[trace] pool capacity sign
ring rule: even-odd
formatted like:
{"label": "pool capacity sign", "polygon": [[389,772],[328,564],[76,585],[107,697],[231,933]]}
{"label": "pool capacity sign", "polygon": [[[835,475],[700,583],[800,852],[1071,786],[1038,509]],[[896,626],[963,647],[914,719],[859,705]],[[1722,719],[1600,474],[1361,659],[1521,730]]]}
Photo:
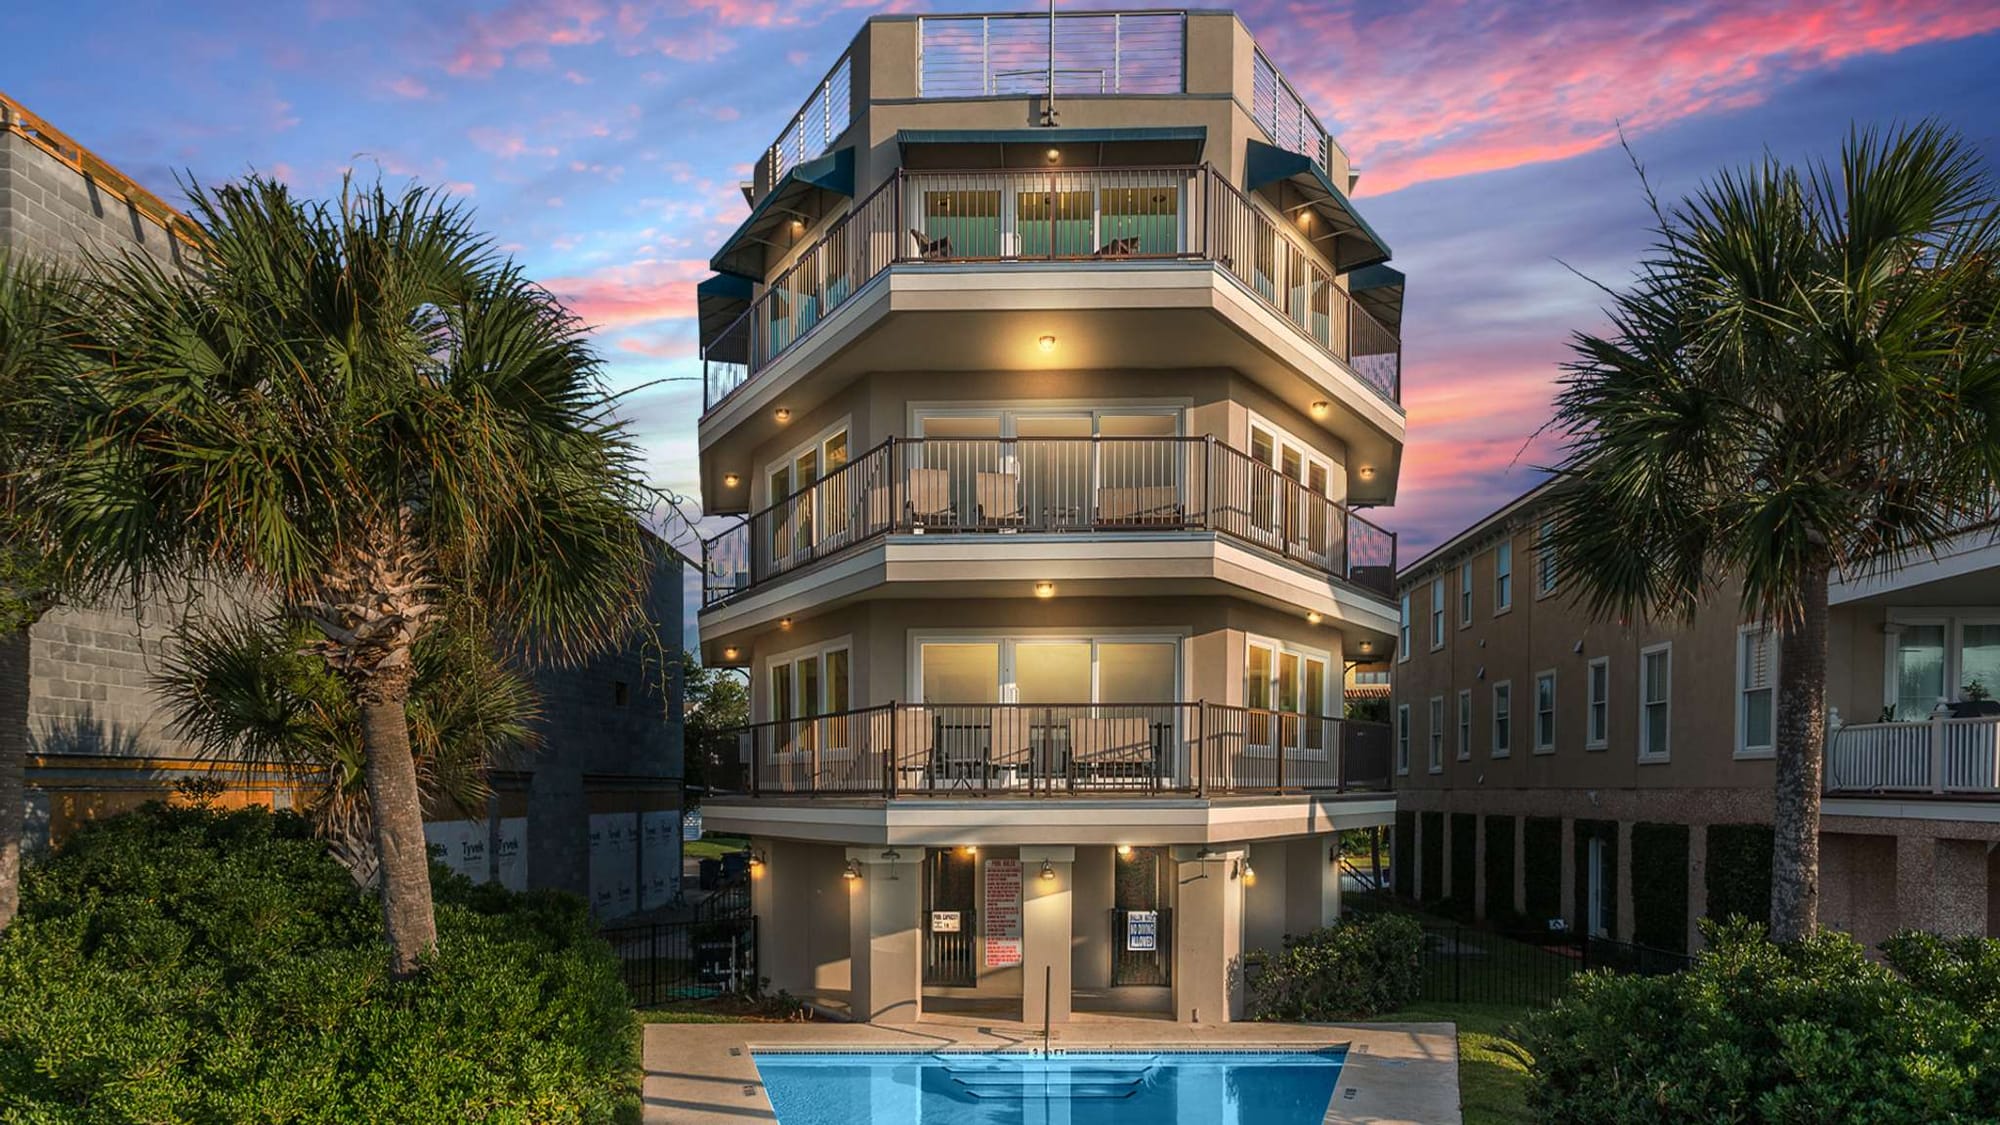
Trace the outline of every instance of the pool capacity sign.
{"label": "pool capacity sign", "polygon": [[984,964],[987,968],[1016,966],[1022,962],[1022,878],[1020,861],[1015,859],[987,859],[984,865],[984,914],[983,918]]}

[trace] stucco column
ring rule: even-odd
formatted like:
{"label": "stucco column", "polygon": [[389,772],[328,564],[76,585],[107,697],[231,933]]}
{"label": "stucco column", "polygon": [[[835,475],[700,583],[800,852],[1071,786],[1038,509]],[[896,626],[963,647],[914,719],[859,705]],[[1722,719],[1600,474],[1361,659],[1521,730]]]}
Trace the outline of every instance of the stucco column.
{"label": "stucco column", "polygon": [[1263,949],[1275,952],[1282,949],[1284,935],[1297,932],[1289,907],[1288,850],[1285,842],[1273,840],[1250,844],[1245,853],[1245,865],[1242,877],[1243,917],[1243,948],[1247,951]]}
{"label": "stucco column", "polygon": [[1988,900],[1986,841],[1941,838],[1935,842],[1935,877],[1936,927],[1939,932],[1954,935],[1985,935]]}
{"label": "stucco column", "polygon": [[1473,914],[1476,921],[1485,921],[1487,914],[1487,872],[1486,855],[1488,843],[1487,834],[1487,816],[1475,813]]}
{"label": "stucco column", "polygon": [[1342,910],[1338,858],[1338,834],[1291,840],[1285,843],[1284,888],[1287,934],[1300,935],[1337,923]]}
{"label": "stucco column", "polygon": [[1072,873],[1072,922],[1076,939],[1073,956],[1073,985],[1077,989],[1099,990],[1111,987],[1114,942],[1123,935],[1113,935],[1111,914],[1115,901],[1115,866],[1119,861],[1112,846],[1078,847]]}
{"label": "stucco column", "polygon": [[1616,923],[1614,936],[1617,940],[1628,943],[1634,940],[1635,932],[1634,905],[1635,897],[1632,885],[1632,846],[1633,822],[1619,820],[1617,824]]}
{"label": "stucco column", "polygon": [[1935,893],[1936,871],[1936,842],[1931,836],[1907,835],[1896,838],[1895,889],[1898,926],[1931,931],[1937,928]]}
{"label": "stucco column", "polygon": [[855,1020],[884,1023],[913,1023],[921,1016],[922,939],[919,916],[922,848],[906,850],[871,848],[846,848],[846,859],[859,865],[862,877],[847,881],[850,898],[851,1008]]}
{"label": "stucco column", "polygon": [[1512,897],[1514,913],[1518,916],[1525,916],[1527,909],[1526,874],[1528,863],[1526,853],[1525,827],[1527,819],[1526,815],[1518,815],[1512,818],[1514,837],[1514,856]]}
{"label": "stucco column", "polygon": [[1575,821],[1566,817],[1561,820],[1560,845],[1560,915],[1580,933],[1589,933],[1589,924],[1579,916],[1579,908],[1576,898]]}
{"label": "stucco column", "polygon": [[1022,1010],[1024,1023],[1032,1027],[1044,1023],[1067,1023],[1072,1012],[1073,948],[1073,883],[1075,852],[1073,847],[1024,847],[1020,849],[1023,906],[1022,929]]}
{"label": "stucco column", "polygon": [[1178,903],[1175,917],[1172,986],[1177,1020],[1216,1023],[1242,1019],[1244,996],[1242,986],[1243,890],[1239,867],[1247,851],[1178,847],[1173,850],[1178,882]]}
{"label": "stucco column", "polygon": [[1686,940],[1689,953],[1698,952],[1703,946],[1700,923],[1707,913],[1706,888],[1706,863],[1707,825],[1690,825],[1688,836],[1687,901],[1688,905],[1687,936]]}

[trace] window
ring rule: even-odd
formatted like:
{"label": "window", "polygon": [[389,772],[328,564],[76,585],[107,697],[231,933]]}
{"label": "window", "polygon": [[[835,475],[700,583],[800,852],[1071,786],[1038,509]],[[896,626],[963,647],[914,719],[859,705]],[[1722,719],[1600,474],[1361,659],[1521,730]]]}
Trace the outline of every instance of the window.
{"label": "window", "polygon": [[1412,645],[1412,595],[1407,590],[1400,597],[1399,644],[1397,657],[1399,662],[1405,662],[1410,658]]}
{"label": "window", "polygon": [[1460,628],[1471,625],[1473,614],[1473,565],[1468,561],[1461,564],[1459,575],[1460,603]]}
{"label": "window", "polygon": [[1457,759],[1465,762],[1471,758],[1472,696],[1470,689],[1461,689],[1458,693],[1458,722]]}
{"label": "window", "polygon": [[768,673],[770,718],[783,725],[772,745],[774,751],[843,750],[848,746],[846,718],[825,719],[851,710],[850,679],[850,643],[845,637],[812,649],[798,650],[771,657]]}
{"label": "window", "polygon": [[[1320,721],[1328,712],[1330,658],[1324,653],[1300,649],[1267,639],[1252,638],[1246,646],[1245,699],[1251,711],[1267,710],[1285,713],[1278,723],[1287,752],[1326,750],[1330,723]],[[1269,716],[1249,715],[1248,743],[1269,752],[1272,746]]]}
{"label": "window", "polygon": [[1493,709],[1491,756],[1495,758],[1508,757],[1511,753],[1511,682],[1500,682],[1492,686]]}
{"label": "window", "polygon": [[1552,670],[1538,674],[1536,682],[1535,711],[1535,751],[1540,752],[1553,752],[1555,748],[1556,726],[1556,673]]}
{"label": "window", "polygon": [[1022,637],[1018,638],[926,639],[917,644],[915,690],[925,704],[1029,703],[1054,705],[1099,703],[1170,704],[1178,699],[1179,650],[1176,640],[1165,638]]}
{"label": "window", "polygon": [[1404,775],[1409,774],[1410,744],[1410,706],[1402,703],[1397,710],[1397,773]]}
{"label": "window", "polygon": [[1745,757],[1770,756],[1774,749],[1775,693],[1777,658],[1776,638],[1773,630],[1766,624],[1743,625],[1738,629],[1737,658],[1736,754]]}
{"label": "window", "polygon": [[1608,744],[1608,713],[1609,657],[1600,657],[1589,661],[1587,668],[1587,694],[1586,749],[1602,749]]}
{"label": "window", "polygon": [[1444,697],[1435,695],[1429,701],[1429,727],[1427,732],[1429,749],[1428,766],[1430,773],[1441,773],[1443,768],[1443,749],[1445,716]]}
{"label": "window", "polygon": [[1496,615],[1511,609],[1512,593],[1512,541],[1504,541],[1495,547],[1495,588],[1494,611]]}
{"label": "window", "polygon": [[1641,759],[1663,760],[1670,754],[1670,703],[1671,647],[1668,642],[1642,649],[1640,659],[1640,704],[1639,755]]}
{"label": "window", "polygon": [[1555,526],[1553,521],[1543,522],[1539,530],[1536,558],[1536,587],[1538,596],[1544,596],[1554,591],[1558,581],[1558,561],[1554,538]]}
{"label": "window", "polygon": [[1441,576],[1434,579],[1431,585],[1431,649],[1436,650],[1442,648],[1445,640],[1446,606],[1446,580]]}
{"label": "window", "polygon": [[1939,702],[1949,698],[1946,671],[1945,625],[1941,623],[1902,624],[1897,635],[1893,667],[1895,689],[1894,718],[1899,721],[1920,720],[1933,711]]}
{"label": "window", "polygon": [[[767,502],[775,509],[769,522],[773,560],[783,567],[811,558],[815,544],[839,538],[850,530],[851,506],[844,495],[836,495],[846,487],[846,475],[830,481],[848,461],[848,424],[843,421],[801,446],[767,469]],[[823,481],[829,482],[817,488],[812,486]]]}

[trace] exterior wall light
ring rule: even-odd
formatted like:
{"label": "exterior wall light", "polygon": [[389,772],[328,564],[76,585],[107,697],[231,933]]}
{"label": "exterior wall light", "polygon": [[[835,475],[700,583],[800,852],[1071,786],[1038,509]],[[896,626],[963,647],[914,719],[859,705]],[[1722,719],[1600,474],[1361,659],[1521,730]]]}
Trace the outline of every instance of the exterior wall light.
{"label": "exterior wall light", "polygon": [[1246,885],[1254,885],[1256,878],[1254,869],[1247,859],[1234,861],[1231,874],[1241,879]]}
{"label": "exterior wall light", "polygon": [[1054,350],[1058,339],[1052,334],[1039,336],[1038,343],[1040,350],[1046,353]]}
{"label": "exterior wall light", "polygon": [[1051,862],[1045,858],[1042,862],[1039,878],[1043,881],[1053,881],[1057,878]]}
{"label": "exterior wall light", "polygon": [[779,407],[774,412],[774,419],[781,425],[788,424],[792,416],[791,411],[787,408]]}
{"label": "exterior wall light", "polygon": [[1374,466],[1364,466],[1358,468],[1357,473],[1360,478],[1365,481],[1374,479],[1376,472]]}
{"label": "exterior wall light", "polygon": [[765,861],[763,854],[760,850],[752,849],[749,854],[748,866],[753,875],[763,868]]}
{"label": "exterior wall light", "polygon": [[779,629],[789,631],[793,625],[792,618],[788,616],[780,619],[779,624]]}
{"label": "exterior wall light", "polygon": [[862,876],[861,869],[858,861],[849,860],[842,875],[843,879],[851,882],[860,880]]}
{"label": "exterior wall light", "polygon": [[740,650],[735,647],[727,647],[722,650],[722,656],[725,661],[734,661],[738,659],[740,655]]}
{"label": "exterior wall light", "polygon": [[1303,229],[1309,229],[1312,221],[1312,212],[1309,210],[1301,210],[1298,214],[1297,223]]}
{"label": "exterior wall light", "polygon": [[733,473],[725,473],[722,479],[724,487],[732,489],[738,487],[741,482],[741,478],[739,474]]}
{"label": "exterior wall light", "polygon": [[1361,640],[1358,645],[1360,651],[1364,653],[1372,652],[1374,646],[1372,641],[1368,640]]}
{"label": "exterior wall light", "polygon": [[978,845],[964,845],[962,851],[968,856],[976,856],[978,852]]}
{"label": "exterior wall light", "polygon": [[1036,597],[1045,599],[1054,597],[1056,590],[1055,584],[1050,581],[1041,581],[1034,584],[1034,592]]}
{"label": "exterior wall light", "polygon": [[1132,846],[1128,844],[1118,844],[1116,850],[1118,855],[1122,857],[1129,857],[1132,853]]}
{"label": "exterior wall light", "polygon": [[1323,619],[1322,615],[1316,611],[1308,611],[1306,615],[1306,619],[1309,624],[1316,625],[1320,624]]}
{"label": "exterior wall light", "polygon": [[1050,147],[1046,153],[1046,157],[1049,163],[1058,163],[1061,157],[1061,153],[1058,148]]}
{"label": "exterior wall light", "polygon": [[1324,418],[1330,410],[1330,403],[1325,400],[1320,400],[1313,402],[1310,406],[1310,412],[1314,418]]}

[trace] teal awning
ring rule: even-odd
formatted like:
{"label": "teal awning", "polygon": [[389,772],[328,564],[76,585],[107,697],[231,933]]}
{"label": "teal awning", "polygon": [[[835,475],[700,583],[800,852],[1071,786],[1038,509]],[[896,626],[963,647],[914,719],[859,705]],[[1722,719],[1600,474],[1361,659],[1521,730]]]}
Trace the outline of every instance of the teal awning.
{"label": "teal awning", "polygon": [[1323,244],[1338,271],[1347,272],[1390,260],[1390,247],[1376,233],[1321,166],[1310,157],[1258,141],[1248,141],[1245,187],[1249,190],[1276,189],[1274,202],[1289,212],[1307,207],[1326,219],[1328,231],[1314,235],[1314,241]]}
{"label": "teal awning", "polygon": [[792,225],[795,219],[810,225],[832,208],[830,197],[852,198],[855,184],[855,153],[849,145],[793,167],[753,208],[751,213],[713,256],[709,266],[717,272],[763,281],[765,248],[770,245],[790,246],[793,240]]}
{"label": "teal awning", "polygon": [[[1074,168],[1128,163],[1195,164],[1202,161],[1207,129],[1201,126],[1170,127],[1042,128],[939,130],[900,130],[895,136],[905,167],[940,166],[960,167],[966,155],[977,157],[977,167],[1045,167],[1045,150],[1057,147],[1065,152],[1061,164]],[[925,149],[957,149],[959,153],[927,153]]]}
{"label": "teal awning", "polygon": [[697,284],[697,303],[700,343],[705,349],[712,344],[749,309],[753,296],[753,284],[749,279],[731,274],[717,274]]}
{"label": "teal awning", "polygon": [[1403,309],[1405,277],[1399,270],[1385,264],[1376,264],[1353,271],[1349,277],[1349,290],[1362,308],[1386,327],[1399,333]]}
{"label": "teal awning", "polygon": [[1065,143],[1104,143],[1146,141],[1206,141],[1206,129],[1202,126],[1178,127],[1052,128],[1034,128],[971,130],[899,130],[896,138],[899,146],[919,144],[1016,144],[1059,145]]}

